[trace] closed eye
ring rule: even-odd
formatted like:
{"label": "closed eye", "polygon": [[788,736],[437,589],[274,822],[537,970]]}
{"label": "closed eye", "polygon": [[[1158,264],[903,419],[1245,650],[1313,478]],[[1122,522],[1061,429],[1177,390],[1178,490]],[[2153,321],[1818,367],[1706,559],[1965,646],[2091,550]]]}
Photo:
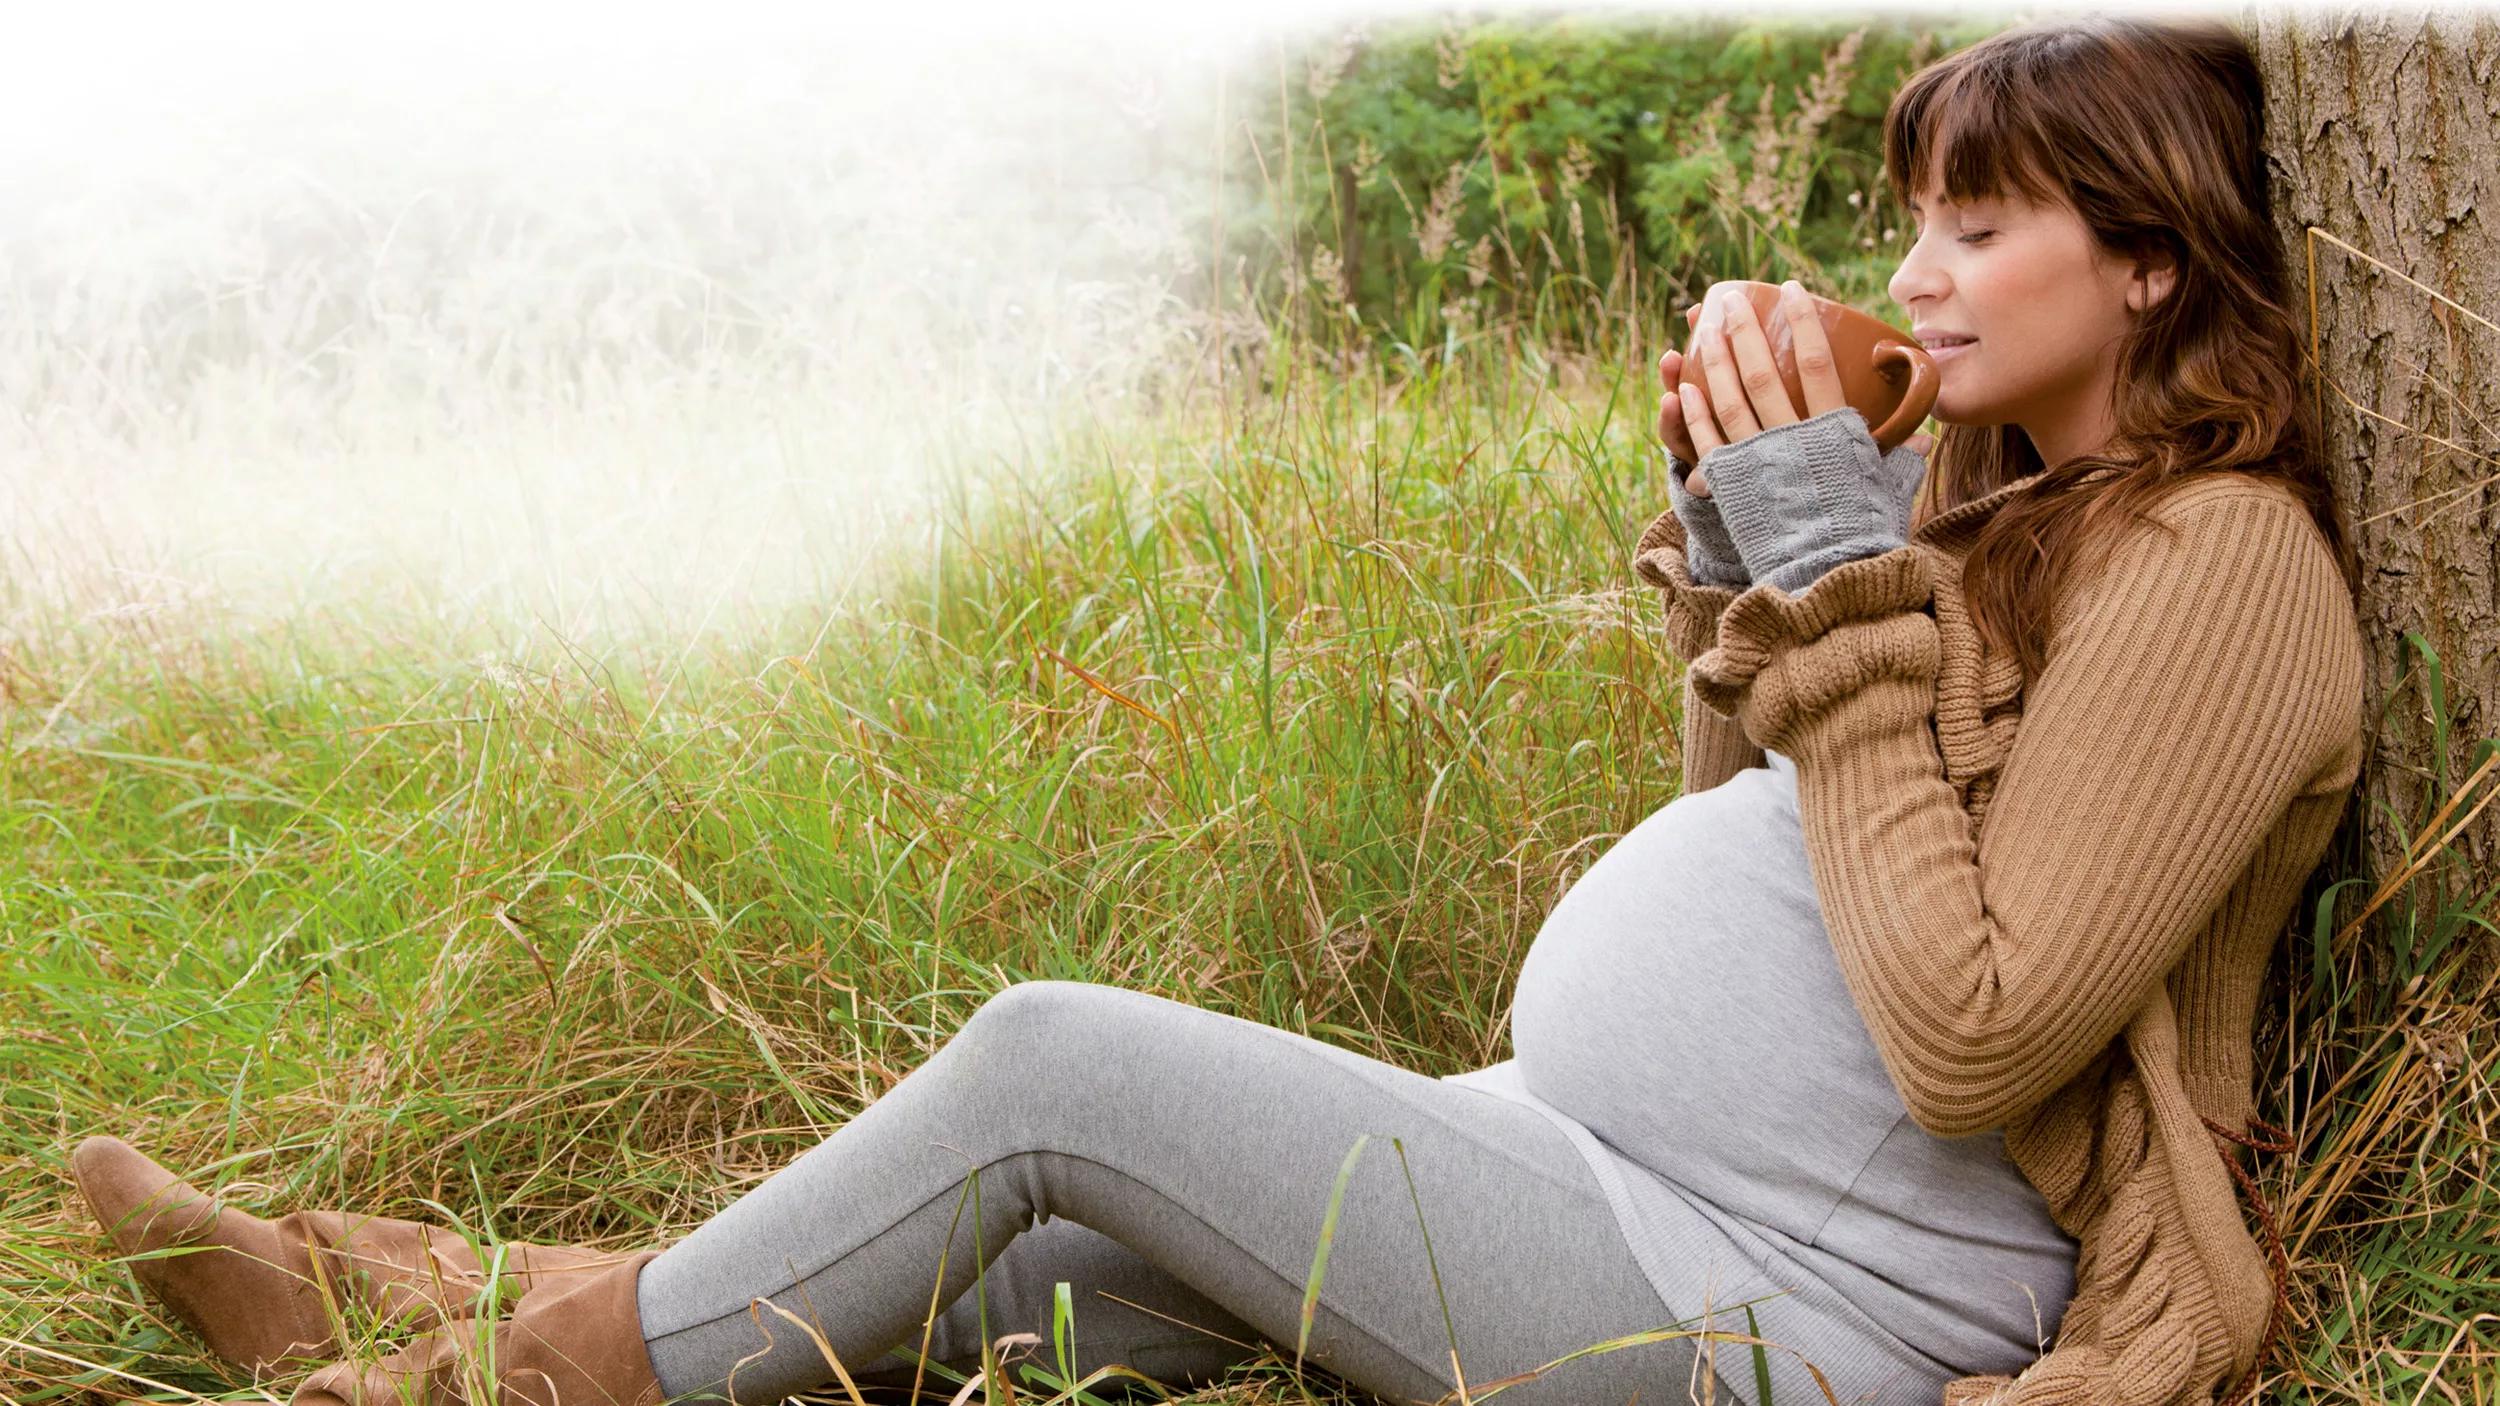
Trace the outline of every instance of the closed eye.
{"label": "closed eye", "polygon": [[1956,241],[1967,244],[1974,244],[1985,240],[1993,235],[1995,231],[1979,231],[1974,233],[1963,235]]}

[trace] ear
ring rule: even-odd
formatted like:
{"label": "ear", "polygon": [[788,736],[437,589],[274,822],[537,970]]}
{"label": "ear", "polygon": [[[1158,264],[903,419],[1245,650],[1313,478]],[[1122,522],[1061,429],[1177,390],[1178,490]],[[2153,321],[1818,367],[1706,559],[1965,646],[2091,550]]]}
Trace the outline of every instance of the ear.
{"label": "ear", "polygon": [[2176,269],[2174,261],[2166,252],[2157,251],[2137,260],[2126,298],[2130,311],[2141,313],[2166,297],[2175,283]]}

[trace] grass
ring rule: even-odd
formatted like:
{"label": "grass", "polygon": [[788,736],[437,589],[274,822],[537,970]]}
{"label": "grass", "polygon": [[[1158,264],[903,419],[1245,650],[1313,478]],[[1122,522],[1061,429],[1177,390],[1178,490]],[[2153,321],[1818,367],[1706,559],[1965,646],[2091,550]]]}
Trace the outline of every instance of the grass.
{"label": "grass", "polygon": [[[1036,429],[990,464],[956,463],[920,537],[864,565],[855,587],[778,593],[724,625],[703,611],[614,637],[545,621],[517,638],[423,598],[345,589],[255,619],[197,601],[132,612],[33,588],[41,553],[8,579],[0,792],[0,1402],[270,1399],[201,1356],[99,1251],[62,1168],[79,1135],[112,1130],[268,1209],[327,1204],[431,1218],[442,1208],[489,1236],[642,1245],[685,1232],[917,1067],[991,991],[1031,977],[1113,982],[1249,1017],[1436,1075],[1500,1059],[1511,983],[1542,914],[1610,840],[1677,794],[1676,675],[1629,547],[1664,498],[1647,430],[1660,278],[1612,278],[1569,339],[1537,320],[1446,329],[1437,343],[1356,347],[1267,307],[1248,362],[1130,412]],[[2488,1401],[2500,1358],[2500,1209],[2491,1190],[2493,890],[2459,840],[2493,797],[2494,745],[2460,738],[2396,825],[2421,837],[2414,866],[2385,876],[2329,861],[2307,930],[2284,950],[2261,1029],[2259,1108],[2294,1131],[2294,1151],[2255,1164],[2295,1267],[2290,1321],[2259,1396],[2284,1401]],[[2448,719],[2441,661],[2417,636],[2390,706]],[[1295,1400],[1287,1354],[1255,1362],[1205,1400]],[[1755,233],[1730,229],[1729,276],[1754,276]],[[1866,296],[1886,270],[1873,263],[1822,280]]]}
{"label": "grass", "polygon": [[[1020,466],[1012,491],[956,497],[923,550],[891,562],[866,603],[746,639],[592,652],[562,640],[480,669],[469,653],[346,607],[278,632],[226,633],[165,616],[105,629],[63,614],[29,621],[14,648],[0,899],[10,931],[0,1045],[7,1100],[0,1325],[11,1400],[117,1399],[134,1388],[36,1350],[220,1397],[235,1387],[101,1262],[61,1159],[82,1134],[112,1129],[191,1167],[218,1167],[268,1188],[267,1206],[336,1205],[428,1217],[428,1202],[509,1238],[656,1243],[699,1222],[923,1060],[989,992],[1018,979],[1067,978],[1130,985],[1312,1035],[1435,1075],[1503,1054],[1503,1011],[1538,918],[1606,842],[1676,794],[1674,663],[1658,646],[1655,599],[1628,576],[1629,544],[1659,500],[1643,381],[1610,380],[1595,395],[1554,395],[1531,358],[1489,345],[1469,363],[1405,381],[1316,377],[1225,426],[1197,413],[1089,427]],[[2314,1381],[2342,1381],[2355,1400],[2458,1372],[2486,1342],[2490,1202],[2482,1174],[2489,980],[2472,963],[2489,889],[2463,885],[2434,842],[2470,811],[2493,770],[2487,743],[2402,886],[2350,885],[2287,967],[2310,981],[2304,1039],[2278,1092],[2304,1103],[2301,1155],[2265,1167],[2305,1271],[2294,1353]],[[2369,979],[2374,954],[2393,944],[2402,991]],[[2351,889],[2384,889],[2373,923]]]}
{"label": "grass", "polygon": [[[1528,378],[1488,400],[1443,375],[1406,387],[1332,381],[1236,435],[1174,420],[1074,434],[996,499],[958,498],[923,551],[895,560],[870,605],[703,647],[591,652],[560,638],[481,670],[469,639],[433,639],[347,608],[259,635],[158,616],[116,631],[55,614],[21,634],[0,879],[11,934],[0,1067],[10,1091],[6,1337],[207,1393],[221,1385],[97,1257],[60,1174],[67,1147],[94,1129],[271,1185],[270,1205],[333,1204],[421,1216],[430,1200],[510,1237],[647,1243],[687,1229],[915,1067],[992,990],[1031,977],[1115,982],[1238,1013],[1437,1074],[1498,1059],[1510,983],[1540,914],[1600,846],[1675,793],[1673,723],[1648,595],[1628,575],[1629,546],[1659,494],[1627,395],[1567,406]],[[21,1400],[81,1376],[20,1355]]]}

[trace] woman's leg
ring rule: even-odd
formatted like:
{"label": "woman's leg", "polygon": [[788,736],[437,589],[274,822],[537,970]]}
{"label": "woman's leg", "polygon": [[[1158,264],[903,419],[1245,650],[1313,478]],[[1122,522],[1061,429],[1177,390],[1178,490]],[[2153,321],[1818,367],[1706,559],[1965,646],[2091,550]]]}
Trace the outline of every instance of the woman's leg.
{"label": "woman's leg", "polygon": [[[989,1264],[979,1284],[942,1308],[928,1331],[927,1358],[967,1378],[982,1369],[982,1344],[1010,1333],[1035,1333],[1042,1346],[1013,1348],[1015,1357],[1057,1372],[1052,1333],[1054,1286],[1063,1281],[1070,1285],[1074,1336],[1070,1354],[1077,1378],[1116,1362],[1171,1386],[1205,1386],[1266,1349],[1258,1332],[1188,1284],[1107,1235],[1061,1216],[1038,1222],[1015,1237]],[[863,1387],[911,1388],[952,1396],[957,1380],[917,1366],[923,1331],[915,1325],[902,1347],[851,1376]],[[1112,1396],[1131,1382],[1112,1378],[1093,1389]],[[921,1283],[923,1311],[936,1281],[933,1270]],[[957,1242],[968,1255],[969,1231],[958,1231]]]}
{"label": "woman's leg", "polygon": [[[1291,1345],[1331,1188],[1356,1138],[1373,1136],[1348,1180],[1305,1359],[1380,1395],[1427,1402],[1451,1392],[1451,1328],[1471,1385],[1528,1370],[1602,1340],[1667,1325],[1670,1318],[1625,1245],[1607,1202],[1564,1134],[1536,1111],[1282,1030],[1119,987],[1031,981],[995,995],[927,1062],[837,1132],[652,1261],[639,1278],[640,1324],[662,1387],[761,1403],[834,1379],[810,1336],[757,1299],[810,1321],[840,1359],[897,1380],[889,1350],[913,1346],[932,1297],[951,1304],[974,1282],[976,1223],[982,1255],[996,1256],[1040,1217],[1065,1217],[1116,1241],[1272,1342]],[[1521,1403],[1660,1400],[1696,1375],[1696,1345],[1679,1338],[1583,1358],[1505,1394]],[[994,1331],[1047,1331],[1047,1317],[1025,1303]],[[1082,1328],[1095,1286],[1036,1267],[1071,1284]],[[1447,1301],[1447,1320],[1426,1258],[1425,1231]],[[1079,1371],[1128,1353],[1113,1341]],[[978,1208],[957,1203],[976,1167]]]}

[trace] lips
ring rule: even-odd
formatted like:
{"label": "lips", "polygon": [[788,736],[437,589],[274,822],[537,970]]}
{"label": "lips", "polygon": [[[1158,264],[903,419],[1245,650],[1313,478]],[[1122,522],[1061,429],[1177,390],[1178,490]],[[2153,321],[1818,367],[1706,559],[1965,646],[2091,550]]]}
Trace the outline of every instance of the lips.
{"label": "lips", "polygon": [[1976,338],[1946,333],[1921,334],[1921,344],[1930,350],[1948,346],[1964,345],[1975,342]]}

